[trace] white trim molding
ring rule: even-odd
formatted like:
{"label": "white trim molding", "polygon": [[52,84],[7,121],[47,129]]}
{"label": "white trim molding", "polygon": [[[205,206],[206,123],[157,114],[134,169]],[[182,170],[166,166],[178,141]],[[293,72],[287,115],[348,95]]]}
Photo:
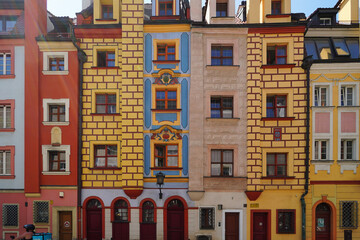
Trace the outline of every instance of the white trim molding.
{"label": "white trim molding", "polygon": [[[43,125],[69,125],[69,114],[70,100],[68,99],[43,99]],[[65,122],[50,122],[49,119],[49,105],[52,105],[50,104],[65,105]]]}
{"label": "white trim molding", "polygon": [[[62,145],[58,146],[46,145],[42,145],[43,168],[42,174],[45,175],[69,175],[70,173],[70,145]],[[65,172],[55,172],[49,171],[49,152],[51,151],[65,151],[65,159],[66,167]]]}
{"label": "white trim molding", "polygon": [[243,210],[241,209],[225,209],[227,210],[222,210],[222,239],[225,239],[225,214],[227,213],[231,213],[231,212],[235,213],[239,213],[239,240],[243,240],[244,231],[243,228]]}
{"label": "white trim molding", "polygon": [[[67,75],[69,74],[68,63],[68,52],[43,52],[43,74],[46,75]],[[49,59],[51,58],[64,58],[64,71],[50,71],[49,64]]]}

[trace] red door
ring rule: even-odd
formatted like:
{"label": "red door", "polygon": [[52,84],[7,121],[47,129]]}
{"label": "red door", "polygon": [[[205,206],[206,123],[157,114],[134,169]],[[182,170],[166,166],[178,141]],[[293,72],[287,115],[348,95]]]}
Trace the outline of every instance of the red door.
{"label": "red door", "polygon": [[184,209],[183,205],[181,201],[177,199],[175,199],[170,201],[167,207],[167,239],[170,240],[184,240]]}
{"label": "red door", "polygon": [[86,218],[87,222],[86,226],[87,232],[87,240],[101,240],[102,238],[102,208],[101,204],[98,200],[94,199],[93,199],[88,202],[86,212]]}
{"label": "red door", "polygon": [[60,212],[59,213],[59,238],[63,240],[72,240],[72,212],[70,211],[62,211]]}
{"label": "red door", "polygon": [[141,223],[140,228],[140,239],[143,240],[156,240],[156,223]]}
{"label": "red door", "polygon": [[112,227],[113,225],[113,240],[128,240],[129,238],[129,223],[127,222],[113,222]]}
{"label": "red door", "polygon": [[128,240],[129,238],[129,221],[128,216],[129,210],[128,212],[129,207],[126,201],[124,200],[119,200],[115,202],[114,207],[114,220],[112,224],[113,232],[112,239],[115,240]]}
{"label": "red door", "polygon": [[225,240],[239,240],[239,213],[225,213]]}
{"label": "red door", "polygon": [[142,221],[140,225],[140,240],[156,240],[156,229],[155,214],[155,210],[154,205],[151,201],[147,201],[143,203],[141,211],[142,211]]}
{"label": "red door", "polygon": [[331,210],[328,204],[324,203],[320,203],[316,208],[316,240],[330,240],[331,238],[331,220],[330,222],[331,216]]}
{"label": "red door", "polygon": [[268,217],[267,214],[269,213],[261,212],[254,212],[253,215],[253,240],[267,240],[267,225],[268,227],[267,218]]}

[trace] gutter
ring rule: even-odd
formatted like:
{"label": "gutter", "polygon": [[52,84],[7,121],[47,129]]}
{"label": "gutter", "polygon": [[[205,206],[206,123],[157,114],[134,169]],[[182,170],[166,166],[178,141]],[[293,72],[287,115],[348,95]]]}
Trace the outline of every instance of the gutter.
{"label": "gutter", "polygon": [[310,69],[313,63],[312,55],[304,58],[301,66],[306,72],[307,89],[306,94],[306,141],[305,152],[306,156],[305,161],[305,187],[304,185],[305,192],[301,195],[300,202],[301,200],[302,220],[302,240],[306,240],[306,208],[305,197],[308,193],[309,183],[309,163],[310,159],[309,155],[310,133],[310,78]]}
{"label": "gutter", "polygon": [[77,39],[75,37],[74,29],[73,25],[70,25],[70,36],[73,44],[76,48],[78,50],[79,72],[79,106],[78,117],[79,115],[78,122],[78,170],[77,168],[78,177],[77,196],[78,200],[77,207],[78,207],[77,212],[77,239],[80,240],[82,235],[81,234],[81,211],[82,207],[81,196],[81,189],[82,183],[81,176],[82,170],[81,172],[82,146],[82,120],[83,100],[82,102],[83,94],[82,88],[83,84],[83,65],[87,60],[87,56],[77,43]]}

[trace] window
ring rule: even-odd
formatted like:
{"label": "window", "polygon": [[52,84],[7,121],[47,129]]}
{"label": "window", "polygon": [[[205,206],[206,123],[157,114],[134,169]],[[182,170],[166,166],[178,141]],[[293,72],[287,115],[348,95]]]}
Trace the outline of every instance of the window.
{"label": "window", "polygon": [[291,233],[295,233],[295,225],[296,227],[295,220],[295,210],[277,210],[277,233],[285,233],[289,234]]}
{"label": "window", "polygon": [[11,75],[11,69],[12,71],[11,62],[11,54],[9,53],[1,53],[0,56],[0,75]]}
{"label": "window", "polygon": [[315,86],[314,97],[314,106],[327,106],[329,105],[328,100],[328,87],[323,87],[317,86],[316,88]]}
{"label": "window", "polygon": [[233,97],[211,97],[211,118],[233,118]]}
{"label": "window", "polygon": [[271,14],[274,15],[278,15],[282,13],[281,10],[281,1],[275,1],[273,0],[271,3]]}
{"label": "window", "polygon": [[160,44],[158,45],[157,46],[157,60],[164,61],[168,60],[170,61],[175,60],[175,45],[165,44]]}
{"label": "window", "polygon": [[177,109],[177,94],[176,90],[157,90],[156,93],[156,109]]}
{"label": "window", "polygon": [[12,128],[12,111],[10,103],[9,105],[5,104],[6,105],[0,105],[0,129],[3,129]]}
{"label": "window", "polygon": [[49,223],[49,202],[47,201],[34,201],[33,204],[33,219],[34,223]]}
{"label": "window", "polygon": [[52,71],[64,71],[64,58],[49,58],[49,70]]}
{"label": "window", "polygon": [[117,154],[117,145],[98,145],[94,147],[95,151],[94,158],[95,156],[95,167],[98,168],[116,168],[118,167]]}
{"label": "window", "polygon": [[275,45],[273,46],[267,46],[267,64],[269,65],[282,64],[286,64],[287,62],[287,46],[285,45]]}
{"label": "window", "polygon": [[340,201],[340,228],[350,228],[354,229],[358,227],[358,202],[356,201]]}
{"label": "window", "polygon": [[124,200],[118,200],[114,205],[114,220],[118,222],[128,222],[129,213],[128,212],[128,205],[126,201]]}
{"label": "window", "polygon": [[97,66],[100,67],[115,67],[115,52],[113,51],[98,51],[97,54]]}
{"label": "window", "polygon": [[178,165],[178,157],[179,159],[178,152],[178,145],[166,145],[156,144],[155,147],[154,155],[155,159],[155,167],[177,167]]}
{"label": "window", "polygon": [[3,217],[2,215],[3,225],[5,227],[18,227],[19,223],[18,225],[19,215],[18,217],[19,212],[18,205],[16,204],[3,204]]}
{"label": "window", "polygon": [[155,223],[154,206],[154,204],[150,201],[146,201],[142,206],[142,223]]}
{"label": "window", "polygon": [[323,26],[327,25],[331,25],[331,18],[321,18],[320,16],[320,25],[325,25]]}
{"label": "window", "polygon": [[116,94],[96,94],[96,113],[101,114],[112,114],[116,113]]}
{"label": "window", "polygon": [[218,149],[214,150],[211,150],[211,176],[219,176],[226,177],[233,176],[233,150],[229,150]]}
{"label": "window", "polygon": [[0,150],[0,175],[10,175],[11,173],[11,151],[9,150]]}
{"label": "window", "polygon": [[66,152],[64,151],[50,151],[49,154],[49,171],[65,171],[66,169]]}
{"label": "window", "polygon": [[113,19],[113,6],[111,5],[102,5],[102,19]]}
{"label": "window", "polygon": [[215,227],[215,209],[213,208],[200,208],[200,229],[214,229]]}
{"label": "window", "polygon": [[266,157],[267,165],[267,176],[270,177],[283,177],[287,176],[287,154],[285,153],[267,153]]}
{"label": "window", "polygon": [[355,97],[354,92],[354,87],[350,86],[342,86],[341,89],[341,106],[354,106],[355,99],[353,98]]}
{"label": "window", "polygon": [[233,47],[231,46],[221,46],[213,45],[215,46],[211,46],[211,65],[214,66],[229,66],[233,65]]}
{"label": "window", "polygon": [[267,96],[267,100],[266,107],[267,108],[266,117],[271,118],[277,118],[286,117],[287,107],[287,101],[286,96],[280,96],[274,95],[276,96]]}
{"label": "window", "polygon": [[315,155],[314,158],[316,160],[328,160],[329,158],[329,144],[328,140],[317,140],[315,141],[314,150]]}
{"label": "window", "polygon": [[65,105],[49,105],[49,121],[52,122],[64,122],[65,120]]}
{"label": "window", "polygon": [[170,0],[159,0],[159,15],[162,16],[169,16],[173,15],[173,2],[172,0],[168,1]]}
{"label": "window", "polygon": [[16,24],[17,20],[17,16],[0,16],[0,32],[11,32],[14,28]]}
{"label": "window", "polygon": [[341,155],[340,159],[343,160],[354,160],[355,152],[354,154],[355,146],[355,140],[341,140],[341,149],[340,153]]}
{"label": "window", "polygon": [[228,9],[227,3],[216,3],[216,17],[226,17],[227,15],[227,7]]}

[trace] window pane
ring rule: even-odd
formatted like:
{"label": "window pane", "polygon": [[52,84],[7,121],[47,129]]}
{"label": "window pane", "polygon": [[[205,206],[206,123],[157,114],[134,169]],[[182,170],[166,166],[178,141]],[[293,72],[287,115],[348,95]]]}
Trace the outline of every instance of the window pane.
{"label": "window pane", "polygon": [[10,19],[12,20],[8,19],[10,20],[6,20],[6,31],[8,32],[12,31],[16,24],[16,20]]}
{"label": "window pane", "polygon": [[267,157],[266,161],[267,159],[267,164],[272,164],[270,165],[275,164],[275,155],[273,154],[267,154]]}
{"label": "window pane", "polygon": [[115,157],[108,157],[107,160],[107,166],[110,167],[117,167],[117,158]]}
{"label": "window pane", "polygon": [[11,128],[11,107],[9,106],[7,107],[6,108],[6,128]]}
{"label": "window pane", "polygon": [[107,67],[115,67],[115,61],[111,60],[108,60],[107,63]]}
{"label": "window pane", "polygon": [[276,48],[277,52],[277,56],[286,56],[286,46],[281,46],[280,48],[280,46]]}
{"label": "window pane", "polygon": [[232,118],[232,110],[223,110],[223,118]]}
{"label": "window pane", "polygon": [[318,58],[318,54],[316,49],[315,42],[312,40],[306,40],[305,43],[306,52],[307,56],[313,55],[312,56],[312,58],[315,60],[319,59]]}
{"label": "window pane", "polygon": [[96,156],[105,156],[105,151],[106,153],[105,147],[106,146],[96,146]]}
{"label": "window pane", "polygon": [[175,60],[175,55],[174,54],[171,54],[167,55],[167,60]]}
{"label": "window pane", "polygon": [[161,157],[165,156],[165,151],[163,150],[165,150],[163,146],[155,146],[155,155],[157,156],[161,156]]}
{"label": "window pane", "polygon": [[277,176],[286,176],[286,166],[277,166]]}
{"label": "window pane", "polygon": [[0,175],[3,174],[5,174],[5,170],[3,166],[4,166],[4,157],[3,156],[4,152],[2,150],[0,153]]}
{"label": "window pane", "polygon": [[106,67],[106,52],[98,52],[97,55],[97,61],[98,67]]}
{"label": "window pane", "polygon": [[109,94],[108,97],[108,103],[112,104],[116,104],[116,95],[114,94]]}
{"label": "window pane", "polygon": [[156,157],[155,158],[155,166],[158,167],[164,167],[164,158]]}
{"label": "window pane", "polygon": [[113,145],[115,146],[107,146],[107,155],[110,156],[117,156],[117,146]]}
{"label": "window pane", "polygon": [[115,53],[113,52],[108,52],[107,55],[107,59],[110,60],[115,60]]}
{"label": "window pane", "polygon": [[333,57],[331,51],[329,40],[316,40],[316,42],[318,49],[320,57],[320,59],[333,59]]}
{"label": "window pane", "polygon": [[168,99],[176,99],[176,91],[169,91],[168,94]]}
{"label": "window pane", "polygon": [[165,91],[157,91],[156,94],[156,99],[165,99]]}
{"label": "window pane", "polygon": [[114,114],[112,113],[116,113],[116,105],[108,105],[108,112],[106,113]]}
{"label": "window pane", "polygon": [[221,160],[221,150],[212,150],[211,153],[211,161],[214,162],[218,163],[219,162],[220,164]]}
{"label": "window pane", "polygon": [[353,58],[359,58],[359,40],[357,39],[346,39],[346,42],[348,47],[350,51],[350,57]]}
{"label": "window pane", "polygon": [[275,166],[267,166],[267,176],[275,176]]}
{"label": "window pane", "polygon": [[277,164],[286,164],[286,154],[277,154]]}
{"label": "window pane", "polygon": [[168,155],[178,155],[178,146],[176,145],[169,145],[167,146],[168,150],[167,148],[168,152]]}
{"label": "window pane", "polygon": [[349,55],[349,51],[348,50],[344,39],[333,39],[334,44],[335,48],[336,51],[338,55],[342,56],[346,56]]}
{"label": "window pane", "polygon": [[96,95],[96,103],[99,104],[105,104],[106,102],[106,95]]}
{"label": "window pane", "polygon": [[105,167],[105,158],[96,158],[95,161],[95,167]]}
{"label": "window pane", "polygon": [[221,104],[221,99],[219,98],[211,98],[211,108],[220,108]]}
{"label": "window pane", "polygon": [[229,66],[233,65],[232,58],[223,58],[223,64],[221,64],[225,66]]}
{"label": "window pane", "polygon": [[6,156],[6,160],[4,161],[6,161],[6,165],[5,174],[11,174],[11,156],[10,152],[6,151],[8,152],[5,152]]}
{"label": "window pane", "polygon": [[220,57],[221,55],[221,51],[219,47],[212,47],[211,52],[211,56],[214,57]]}
{"label": "window pane", "polygon": [[220,176],[221,165],[219,164],[211,164],[211,175],[214,176]]}
{"label": "window pane", "polygon": [[232,176],[232,164],[223,164],[223,174],[221,175],[226,176]]}
{"label": "window pane", "polygon": [[165,101],[157,101],[156,104],[156,109],[165,109]]}
{"label": "window pane", "polygon": [[268,46],[267,49],[267,64],[276,64],[275,46]]}
{"label": "window pane", "polygon": [[101,105],[99,106],[100,105],[96,106],[96,113],[106,113],[106,105]]}
{"label": "window pane", "polygon": [[216,59],[212,58],[211,61],[211,65],[216,66],[220,66],[221,64],[221,60],[220,59]]}
{"label": "window pane", "polygon": [[219,110],[211,110],[211,118],[220,118],[221,116],[221,111]]}
{"label": "window pane", "polygon": [[277,59],[276,63],[279,64],[286,64],[286,57],[277,57]]}
{"label": "window pane", "polygon": [[166,46],[158,46],[158,54],[165,54],[166,52]]}
{"label": "window pane", "polygon": [[233,53],[233,51],[232,47],[224,47],[223,50],[223,57],[232,57]]}
{"label": "window pane", "polygon": [[223,161],[228,163],[232,163],[233,161],[233,151],[231,150],[227,150],[223,151]]}
{"label": "window pane", "polygon": [[168,53],[175,53],[175,46],[168,46]]}
{"label": "window pane", "polygon": [[167,162],[167,166],[174,167],[174,166],[178,166],[178,157],[168,157]]}
{"label": "window pane", "polygon": [[353,104],[353,89],[352,87],[348,87],[347,89],[346,87],[346,100],[347,106],[352,106]]}
{"label": "window pane", "polygon": [[176,103],[176,101],[168,101],[168,109],[176,109],[177,108]]}
{"label": "window pane", "polygon": [[0,128],[4,128],[4,115],[3,117],[4,113],[4,106],[0,106]]}

